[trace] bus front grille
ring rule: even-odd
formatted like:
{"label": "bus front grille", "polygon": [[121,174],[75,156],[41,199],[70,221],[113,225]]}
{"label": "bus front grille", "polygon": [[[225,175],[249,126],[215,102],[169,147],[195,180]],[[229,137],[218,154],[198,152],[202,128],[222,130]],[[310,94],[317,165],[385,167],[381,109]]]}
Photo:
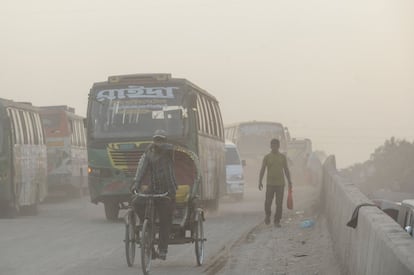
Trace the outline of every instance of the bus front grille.
{"label": "bus front grille", "polygon": [[109,150],[110,155],[112,162],[115,167],[116,168],[124,172],[124,174],[128,177],[133,177],[135,176],[138,163],[143,153],[142,151],[134,150]]}

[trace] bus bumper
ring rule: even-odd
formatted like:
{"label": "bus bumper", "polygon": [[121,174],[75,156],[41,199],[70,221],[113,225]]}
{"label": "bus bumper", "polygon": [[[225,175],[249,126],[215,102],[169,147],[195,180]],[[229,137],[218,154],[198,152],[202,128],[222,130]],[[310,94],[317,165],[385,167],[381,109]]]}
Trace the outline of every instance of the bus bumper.
{"label": "bus bumper", "polygon": [[102,202],[109,199],[113,198],[120,202],[125,202],[129,201],[131,193],[130,192],[130,180],[125,180],[127,179],[121,180],[113,179],[109,180],[96,177],[89,177],[88,180],[89,191],[91,202],[97,204],[98,202]]}

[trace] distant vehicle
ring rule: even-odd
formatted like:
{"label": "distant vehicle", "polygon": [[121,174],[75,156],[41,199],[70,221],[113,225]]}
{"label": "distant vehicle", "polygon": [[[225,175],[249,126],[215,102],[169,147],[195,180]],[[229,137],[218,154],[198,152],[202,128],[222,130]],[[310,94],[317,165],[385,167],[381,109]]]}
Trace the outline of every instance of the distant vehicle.
{"label": "distant vehicle", "polygon": [[411,200],[405,200],[401,202],[400,212],[399,210],[397,222],[401,225],[404,230],[412,236],[413,236],[414,224],[414,200],[410,199]]}
{"label": "distant vehicle", "polygon": [[[220,195],[224,193],[225,183],[225,171],[224,132],[221,113],[218,102],[215,97],[186,79],[172,78],[170,74],[138,74],[130,75],[110,76],[107,81],[94,83],[90,91],[89,96],[87,115],[87,126],[89,177],[89,192],[93,203],[103,202],[107,219],[111,220],[116,219],[121,208],[125,208],[130,199],[129,187],[135,175],[138,162],[141,156],[152,141],[152,136],[156,129],[166,130],[169,141],[193,152],[199,160],[194,160],[200,168],[202,183],[199,190],[195,190],[201,203],[210,208],[217,208]],[[176,158],[177,171],[176,176],[183,179],[193,177],[193,169],[185,169],[185,163]]]}
{"label": "distant vehicle", "polygon": [[47,195],[47,160],[45,139],[43,133],[43,129],[38,110],[29,103],[20,103],[5,99],[0,99],[0,211],[5,216],[10,217],[14,217],[20,210],[24,210],[28,214],[36,214],[38,205]]}
{"label": "distant vehicle", "polygon": [[64,105],[59,106],[44,106],[39,108],[46,139],[48,164],[48,178],[49,194],[58,194],[62,192],[66,195],[81,194],[82,190],[87,190],[87,159],[86,136],[84,125],[84,117],[75,114],[75,109]]}
{"label": "distant vehicle", "polygon": [[312,151],[312,143],[310,139],[304,138],[300,139],[296,138],[293,138],[287,142],[287,156],[289,164],[289,168],[292,176],[292,180],[296,183],[308,183],[313,182],[312,178],[313,174],[310,166],[314,164],[309,162]]}
{"label": "distant vehicle", "polygon": [[287,143],[289,138],[290,138],[286,128],[280,123],[276,122],[254,121],[250,121],[246,122],[242,122],[228,125],[225,126],[225,137],[236,145],[243,159],[252,158],[257,158],[261,159],[264,155],[270,152],[270,143],[271,139],[276,138],[280,140],[280,151],[283,153],[287,153]]}
{"label": "distant vehicle", "polygon": [[384,199],[372,199],[373,202],[385,213],[391,217],[394,221],[398,222],[398,219],[399,213],[401,209],[401,203],[388,200]]}
{"label": "distant vehicle", "polygon": [[235,144],[227,140],[225,144],[226,156],[226,194],[233,197],[237,200],[242,200],[244,193],[244,177],[243,166],[245,165],[245,161],[240,159],[240,154],[239,156],[238,150]]}
{"label": "distant vehicle", "polygon": [[276,138],[280,140],[280,151],[285,154],[287,153],[287,142],[290,138],[289,133],[285,127],[280,123],[276,122],[258,121],[247,121],[231,124],[225,126],[225,137],[236,145],[242,159],[249,163],[248,164],[244,171],[246,186],[250,185],[251,187],[257,185],[258,175],[263,157],[271,151],[270,144],[271,139]]}

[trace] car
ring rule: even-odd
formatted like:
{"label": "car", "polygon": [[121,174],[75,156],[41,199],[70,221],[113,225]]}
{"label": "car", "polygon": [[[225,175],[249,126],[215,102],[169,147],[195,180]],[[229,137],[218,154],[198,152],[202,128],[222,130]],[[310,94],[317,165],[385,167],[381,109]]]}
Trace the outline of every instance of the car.
{"label": "car", "polygon": [[226,194],[231,197],[235,198],[237,200],[242,200],[244,195],[244,187],[245,183],[244,178],[244,167],[247,163],[245,161],[240,159],[240,155],[236,145],[229,141],[225,141],[226,161]]}
{"label": "car", "polygon": [[411,199],[407,200],[403,200],[401,203],[401,207],[399,212],[397,221],[407,233],[413,236],[414,220],[414,199]]}
{"label": "car", "polygon": [[398,217],[401,207],[401,203],[399,202],[395,202],[390,200],[384,199],[372,199],[373,202],[385,213],[390,216],[393,220],[397,222]]}

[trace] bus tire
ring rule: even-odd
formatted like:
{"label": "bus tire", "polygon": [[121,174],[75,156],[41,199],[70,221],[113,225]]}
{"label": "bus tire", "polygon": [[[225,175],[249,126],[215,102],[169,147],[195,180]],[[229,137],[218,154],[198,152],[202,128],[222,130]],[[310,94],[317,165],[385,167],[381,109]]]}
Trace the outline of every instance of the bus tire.
{"label": "bus tire", "polygon": [[112,221],[117,220],[120,208],[119,207],[118,202],[112,201],[106,201],[105,203],[104,201],[104,206],[106,218],[107,220]]}

